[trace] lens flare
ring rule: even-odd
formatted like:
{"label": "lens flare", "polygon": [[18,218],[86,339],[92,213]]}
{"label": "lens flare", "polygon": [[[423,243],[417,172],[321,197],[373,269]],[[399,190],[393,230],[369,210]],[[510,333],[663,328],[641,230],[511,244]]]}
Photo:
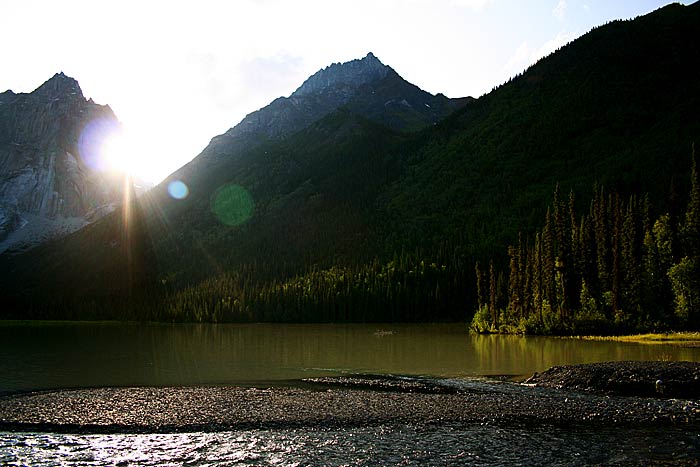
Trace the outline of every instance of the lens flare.
{"label": "lens flare", "polygon": [[217,190],[212,198],[211,205],[211,211],[217,218],[221,222],[226,225],[233,226],[241,225],[248,221],[253,215],[255,208],[255,204],[253,199],[249,192],[242,186],[235,184],[228,184],[222,186]]}
{"label": "lens flare", "polygon": [[103,150],[103,146],[112,136],[120,131],[120,127],[118,123],[112,119],[104,118],[97,118],[88,122],[83,128],[79,137],[78,144],[78,148],[81,158],[87,166],[96,171],[105,171],[111,168],[110,163]]}
{"label": "lens flare", "polygon": [[183,199],[187,197],[189,193],[189,189],[185,183],[179,180],[173,180],[168,185],[167,190],[170,196],[175,199],[179,200]]}

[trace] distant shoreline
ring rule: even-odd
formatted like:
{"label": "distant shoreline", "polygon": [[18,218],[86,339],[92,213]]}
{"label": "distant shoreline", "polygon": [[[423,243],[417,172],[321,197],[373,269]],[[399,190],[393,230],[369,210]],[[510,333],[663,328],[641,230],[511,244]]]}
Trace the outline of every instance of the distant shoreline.
{"label": "distant shoreline", "polygon": [[573,337],[585,340],[600,341],[605,341],[624,342],[655,345],[669,345],[685,347],[700,347],[700,332],[670,332],[666,333],[656,333],[610,336],[587,336]]}

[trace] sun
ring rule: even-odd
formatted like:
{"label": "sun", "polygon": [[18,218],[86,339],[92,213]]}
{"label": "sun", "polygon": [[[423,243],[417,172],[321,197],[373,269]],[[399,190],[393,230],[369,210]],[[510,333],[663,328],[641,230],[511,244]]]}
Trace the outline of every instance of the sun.
{"label": "sun", "polygon": [[200,141],[185,132],[174,133],[172,128],[165,124],[131,125],[120,123],[116,126],[112,125],[92,132],[87,132],[88,136],[94,134],[91,138],[84,138],[94,142],[93,151],[95,162],[91,163],[91,167],[118,175],[128,175],[145,186],[153,187],[160,183],[176,169],[189,161],[193,157],[183,158],[182,154],[197,154],[201,149]]}
{"label": "sun", "polygon": [[115,173],[127,175],[148,184],[155,184],[161,177],[162,168],[158,162],[157,155],[161,153],[163,149],[156,147],[157,139],[152,134],[129,130],[123,126],[106,136],[101,145],[101,157],[106,169]]}
{"label": "sun", "polygon": [[133,176],[141,176],[140,172],[142,168],[139,163],[139,159],[138,148],[133,139],[124,129],[117,129],[106,136],[101,146],[101,155],[107,169]]}

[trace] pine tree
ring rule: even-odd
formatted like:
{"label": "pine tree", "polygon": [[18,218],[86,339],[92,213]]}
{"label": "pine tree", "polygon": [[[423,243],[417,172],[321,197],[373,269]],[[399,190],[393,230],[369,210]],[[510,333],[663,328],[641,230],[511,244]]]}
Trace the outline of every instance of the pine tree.
{"label": "pine tree", "polygon": [[668,202],[669,207],[668,216],[668,225],[670,229],[672,250],[672,258],[675,263],[682,258],[681,243],[679,237],[680,213],[681,208],[680,203],[680,196],[673,178],[672,177]]}
{"label": "pine tree", "polygon": [[575,196],[572,190],[569,195],[568,211],[569,217],[569,228],[570,234],[569,239],[570,243],[568,264],[567,271],[568,277],[567,281],[568,287],[567,294],[569,306],[573,310],[579,307],[580,283],[583,272],[583,259],[584,255],[582,251],[581,236],[582,236],[581,227],[576,218]]}
{"label": "pine tree", "polygon": [[560,187],[558,183],[554,189],[552,206],[553,212],[554,232],[555,246],[555,255],[560,255],[565,251],[567,242],[566,236],[566,211],[563,203],[560,197]]}
{"label": "pine tree", "polygon": [[640,317],[642,326],[646,328],[662,318],[663,303],[661,303],[663,280],[666,272],[661,270],[655,240],[650,225],[644,233],[644,238],[642,250],[642,273],[641,278],[642,290],[640,296],[640,307],[644,315]]}
{"label": "pine tree", "polygon": [[620,302],[621,288],[621,272],[620,267],[621,259],[622,223],[621,206],[619,194],[615,193],[610,200],[610,211],[612,230],[612,243],[611,248],[612,258],[611,281],[611,298],[610,302],[612,311],[616,321],[623,321],[620,312],[622,311]]}
{"label": "pine tree", "polygon": [[522,288],[522,312],[524,321],[528,320],[532,312],[532,277],[533,251],[526,242],[521,251],[521,257],[524,261],[521,261],[521,276],[523,281]]}
{"label": "pine tree", "polygon": [[691,172],[691,190],[687,208],[685,213],[682,231],[684,256],[693,257],[700,257],[700,180],[698,174],[695,153],[695,147],[693,143],[693,148]]}
{"label": "pine tree", "polygon": [[494,270],[493,261],[491,261],[489,267],[489,275],[490,293],[489,308],[491,315],[491,325],[493,329],[498,329],[498,320],[497,297],[497,287],[496,278]]}
{"label": "pine tree", "polygon": [[652,233],[652,239],[654,242],[653,274],[656,279],[654,283],[658,288],[658,292],[656,296],[657,303],[659,303],[658,314],[664,317],[669,316],[673,308],[670,304],[672,300],[672,294],[671,285],[669,281],[668,273],[673,264],[674,238],[674,234],[670,224],[670,217],[667,213],[657,219],[653,226]]}
{"label": "pine tree", "polygon": [[541,261],[540,259],[541,272],[540,279],[541,277],[542,299],[552,306],[556,303],[555,288],[555,276],[554,278],[555,268],[554,244],[552,220],[549,208],[546,214],[544,227],[542,231],[541,242]]}
{"label": "pine tree", "polygon": [[533,247],[532,262],[532,279],[531,283],[532,293],[533,313],[538,317],[540,326],[542,325],[542,302],[543,298],[542,287],[542,269],[541,246],[541,239],[539,231],[535,237],[535,242]]}
{"label": "pine tree", "polygon": [[522,316],[523,277],[522,258],[522,240],[520,235],[518,247],[509,246],[508,250],[510,261],[508,285],[508,301],[507,312],[516,323]]}
{"label": "pine tree", "polygon": [[595,237],[596,253],[596,260],[599,290],[601,294],[610,289],[610,272],[608,252],[609,252],[609,243],[610,235],[608,225],[608,217],[604,190],[602,187],[595,191],[594,199],[592,203],[592,214]]}
{"label": "pine tree", "polygon": [[635,210],[636,204],[635,198],[631,198],[626,210],[622,227],[621,252],[622,285],[621,289],[622,297],[622,308],[624,316],[621,316],[621,324],[626,325],[630,325],[634,315],[638,320],[640,312],[639,306],[640,286],[640,278],[639,259],[637,253],[637,240]]}
{"label": "pine tree", "polygon": [[476,284],[477,300],[478,309],[480,309],[485,305],[484,294],[484,272],[480,270],[480,266],[478,260],[475,265]]}

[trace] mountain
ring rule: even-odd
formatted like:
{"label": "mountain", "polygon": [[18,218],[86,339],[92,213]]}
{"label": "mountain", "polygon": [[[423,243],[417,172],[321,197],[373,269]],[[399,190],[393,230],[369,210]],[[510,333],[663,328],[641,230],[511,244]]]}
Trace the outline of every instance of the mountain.
{"label": "mountain", "polygon": [[246,116],[243,121],[224,134],[222,139],[236,138],[253,135],[258,139],[282,137],[294,133],[333,111],[344,106],[349,110],[398,131],[416,130],[437,122],[472,99],[450,99],[441,94],[434,96],[401,78],[392,68],[383,64],[371,51],[364,58],[342,63],[335,63],[309,77],[301,86],[288,97],[280,97],[267,106]]}
{"label": "mountain", "polygon": [[277,98],[267,106],[248,115],[238,124],[222,135],[215,137],[204,151],[191,162],[173,174],[168,180],[196,177],[211,170],[207,167],[233,157],[262,143],[278,141],[299,131],[325,116],[341,108],[397,131],[415,131],[434,124],[454,111],[475,100],[471,97],[451,99],[441,94],[433,95],[404,80],[390,67],[383,64],[371,51],[364,58],[330,65],[311,76],[290,96]]}
{"label": "mountain", "polygon": [[[212,231],[218,230],[221,224],[211,218],[210,201],[220,187],[238,180],[246,187],[255,186],[268,192],[264,195],[254,193],[257,205],[263,205],[277,197],[287,195],[283,190],[307,179],[309,170],[318,170],[339,180],[345,168],[342,163],[330,166],[329,162],[340,157],[343,141],[349,139],[353,140],[369,127],[374,135],[412,133],[432,126],[451,113],[475,101],[470,97],[451,99],[441,94],[433,95],[404,80],[391,67],[384,65],[371,51],[364,58],[330,65],[311,76],[290,96],[277,98],[267,106],[246,116],[241,122],[222,135],[215,137],[199,156],[172,174],[151,193],[159,216],[180,225],[184,236],[188,236],[190,221]],[[174,201],[168,194],[167,188],[172,181],[184,182],[190,191],[187,199]],[[297,157],[285,155],[285,151],[296,151],[299,138],[306,140],[303,146],[317,150],[310,160],[307,152]],[[351,193],[367,182],[365,178],[347,189]],[[257,242],[272,235],[268,231],[259,235]],[[347,145],[354,151],[354,143],[350,141]],[[162,235],[176,235],[169,230]],[[156,223],[151,229],[157,230],[160,226]]]}
{"label": "mountain", "polygon": [[[427,109],[438,108],[444,97],[426,95],[371,57],[323,69],[293,93],[252,114],[222,136],[214,138],[204,152],[149,193],[122,210],[66,238],[12,258],[0,258],[0,285],[8,294],[7,316],[35,316],[212,321],[379,321],[468,319],[476,301],[474,263],[492,258],[506,263],[505,246],[538,229],[557,183],[562,193],[575,192],[577,213],[585,212],[596,182],[627,196],[648,194],[654,213],[679,211],[687,193],[692,144],[700,133],[700,85],[690,71],[700,58],[695,32],[700,24],[700,5],[671,5],[631,21],[616,21],[593,30],[477,100],[449,101],[439,122]],[[188,185],[188,196],[170,197],[167,186],[176,181]],[[127,236],[122,219],[127,210],[136,213]],[[121,290],[115,277],[133,277]],[[125,256],[124,244],[137,249]]]}
{"label": "mountain", "polygon": [[122,198],[121,182],[115,177],[111,177],[99,166],[98,153],[101,142],[119,123],[110,108],[85,99],[77,81],[59,72],[30,94],[16,94],[8,90],[0,95],[0,252],[12,248],[17,251],[53,237],[73,232],[113,210]]}
{"label": "mountain", "polygon": [[[687,193],[692,144],[700,139],[700,121],[695,114],[700,105],[700,83],[690,71],[700,57],[700,45],[693,40],[693,30],[700,25],[700,4],[685,5],[673,4],[630,21],[616,21],[593,29],[443,121],[408,161],[409,172],[385,192],[386,210],[394,213],[398,223],[393,230],[436,241],[443,238],[485,239],[478,242],[468,241],[480,253],[491,249],[490,257],[502,256],[504,245],[512,243],[520,231],[527,233],[538,228],[557,182],[565,195],[572,189],[579,197],[579,205],[583,210],[593,193],[593,183],[630,195],[648,193],[656,210],[663,213],[671,208],[669,197],[673,187],[679,193]],[[402,241],[411,241],[405,234]]]}

